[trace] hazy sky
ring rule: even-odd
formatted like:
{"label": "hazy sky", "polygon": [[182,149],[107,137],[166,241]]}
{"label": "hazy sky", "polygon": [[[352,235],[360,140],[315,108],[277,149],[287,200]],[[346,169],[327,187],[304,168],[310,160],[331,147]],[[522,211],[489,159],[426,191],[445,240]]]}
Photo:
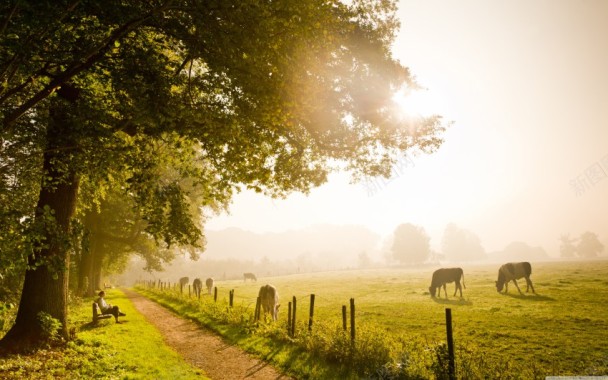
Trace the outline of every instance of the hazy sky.
{"label": "hazy sky", "polygon": [[273,200],[248,192],[237,195],[230,209],[230,215],[217,216],[208,222],[207,229],[235,227],[256,232],[277,232],[323,223],[364,225],[382,234],[391,233],[399,224],[409,222],[423,226],[431,236],[433,247],[438,249],[446,223],[455,223],[476,233],[488,251],[499,250],[516,240],[543,246],[551,255],[557,255],[560,235],[567,232],[576,237],[586,230],[597,232],[604,243],[608,243],[608,28],[608,0],[475,0],[441,1],[400,1],[401,30],[394,46],[394,55],[411,69],[420,84],[429,89],[409,102],[423,114],[438,113],[454,123],[444,135],[445,142],[436,154],[404,158],[395,169],[392,179],[351,185],[347,175],[336,175],[325,185],[308,195],[294,194],[285,200]]}

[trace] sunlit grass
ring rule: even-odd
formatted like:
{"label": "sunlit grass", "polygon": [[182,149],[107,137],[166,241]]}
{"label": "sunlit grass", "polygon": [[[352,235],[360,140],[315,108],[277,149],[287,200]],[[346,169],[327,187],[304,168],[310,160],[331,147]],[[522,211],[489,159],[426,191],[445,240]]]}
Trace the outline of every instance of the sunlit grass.
{"label": "sunlit grass", "polygon": [[[342,326],[342,305],[349,305],[350,298],[355,298],[357,327],[361,332],[372,331],[385,340],[383,345],[399,347],[391,352],[394,361],[402,354],[423,362],[415,365],[414,372],[430,374],[435,349],[446,341],[445,308],[452,308],[458,372],[467,377],[492,378],[494,373],[501,373],[501,378],[543,378],[548,375],[579,375],[606,374],[608,370],[608,350],[605,344],[608,340],[607,304],[608,262],[534,263],[532,277],[537,293],[520,296],[512,285],[509,294],[498,294],[494,285],[499,265],[463,266],[466,286],[463,299],[452,297],[454,284],[448,286],[449,299],[432,299],[428,293],[432,269],[420,270],[394,269],[316,273],[261,279],[256,283],[237,281],[218,282],[219,302],[226,309],[229,289],[235,289],[235,314],[252,314],[259,286],[269,282],[278,287],[281,297],[280,320],[276,325],[283,331],[287,314],[287,305],[296,295],[300,337],[305,337],[309,310],[309,294],[316,294],[313,331],[322,330],[328,345],[338,345],[340,340],[334,326]],[[236,317],[231,328],[232,340],[254,351],[267,352],[257,346],[255,331],[247,329]],[[194,307],[192,316],[221,333],[227,318],[214,320],[212,316],[201,317]],[[175,304],[188,299],[188,294],[180,295],[155,295],[161,302]],[[325,355],[329,349],[309,340],[304,347],[316,349]],[[209,307],[211,297],[204,296],[200,308]],[[275,359],[280,366],[291,369],[292,363]],[[274,357],[281,358],[281,348],[275,350]]]}
{"label": "sunlit grass", "polygon": [[116,324],[113,318],[102,320],[95,326],[91,325],[91,307],[92,299],[83,300],[70,308],[70,323],[76,330],[76,339],[63,346],[40,350],[28,355],[11,355],[0,359],[0,378],[21,379],[50,379],[54,378],[73,379],[195,379],[206,378],[203,373],[187,364],[182,357],[165,345],[159,332],[145,320],[141,314],[137,313],[128,299],[118,290],[113,289],[106,292],[108,301],[121,307],[128,317],[121,317],[122,324]]}

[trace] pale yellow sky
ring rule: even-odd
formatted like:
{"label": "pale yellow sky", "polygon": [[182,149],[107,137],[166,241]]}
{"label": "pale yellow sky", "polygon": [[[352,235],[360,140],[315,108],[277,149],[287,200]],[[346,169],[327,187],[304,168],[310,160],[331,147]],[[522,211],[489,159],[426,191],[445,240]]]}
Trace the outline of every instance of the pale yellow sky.
{"label": "pale yellow sky", "polygon": [[[565,233],[577,236],[588,229],[597,233],[608,246],[608,174],[608,154],[608,0],[480,0],[434,1],[400,1],[402,27],[394,46],[394,55],[408,66],[427,90],[416,101],[422,114],[435,111],[454,123],[445,134],[445,143],[436,154],[403,159],[391,180],[365,184],[349,185],[347,175],[335,175],[329,183],[307,195],[294,194],[286,200],[271,200],[252,193],[244,193],[236,197],[229,214],[210,219],[206,228],[214,230],[233,226],[256,232],[283,231],[320,223],[364,225],[377,232],[388,234],[399,224],[409,222],[423,226],[431,236],[433,246],[438,249],[446,223],[455,223],[476,233],[488,251],[500,250],[515,239],[544,247],[550,254],[557,255],[559,235]],[[571,185],[571,180],[583,186],[578,192]]]}

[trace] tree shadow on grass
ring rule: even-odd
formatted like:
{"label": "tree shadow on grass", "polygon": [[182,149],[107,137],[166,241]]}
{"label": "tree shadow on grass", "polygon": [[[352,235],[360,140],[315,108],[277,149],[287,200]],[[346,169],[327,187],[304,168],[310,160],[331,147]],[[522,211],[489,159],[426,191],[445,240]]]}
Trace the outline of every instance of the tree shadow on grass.
{"label": "tree shadow on grass", "polygon": [[[256,362],[253,366],[248,368],[246,378],[255,377],[255,374],[271,364],[272,360],[276,355],[281,353],[281,351],[278,347],[271,352],[265,355],[263,359]],[[280,374],[279,375],[278,379],[288,378],[286,375]]]}
{"label": "tree shadow on grass", "polygon": [[[114,319],[110,320],[109,319],[106,321],[99,321],[96,323],[92,322],[88,322],[81,325],[80,326],[79,330],[82,331],[89,331],[97,329],[106,327],[108,325],[117,323],[113,320]],[[123,324],[129,322],[126,320],[122,320],[118,322],[119,324]]]}
{"label": "tree shadow on grass", "polygon": [[528,301],[555,301],[555,299],[551,297],[537,294],[530,294],[508,293],[501,293],[505,296],[517,299]]}
{"label": "tree shadow on grass", "polygon": [[439,298],[433,297],[433,301],[439,304],[450,305],[455,305],[472,306],[473,304],[472,302],[463,298],[448,299],[444,298]]}

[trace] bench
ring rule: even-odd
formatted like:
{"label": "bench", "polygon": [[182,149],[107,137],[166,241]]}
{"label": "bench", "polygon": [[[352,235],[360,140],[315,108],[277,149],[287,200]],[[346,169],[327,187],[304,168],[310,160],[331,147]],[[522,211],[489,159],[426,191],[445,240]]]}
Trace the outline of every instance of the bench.
{"label": "bench", "polygon": [[92,310],[93,322],[94,324],[98,322],[98,320],[111,318],[114,316],[111,314],[102,314],[98,304],[94,301],[92,304]]}

